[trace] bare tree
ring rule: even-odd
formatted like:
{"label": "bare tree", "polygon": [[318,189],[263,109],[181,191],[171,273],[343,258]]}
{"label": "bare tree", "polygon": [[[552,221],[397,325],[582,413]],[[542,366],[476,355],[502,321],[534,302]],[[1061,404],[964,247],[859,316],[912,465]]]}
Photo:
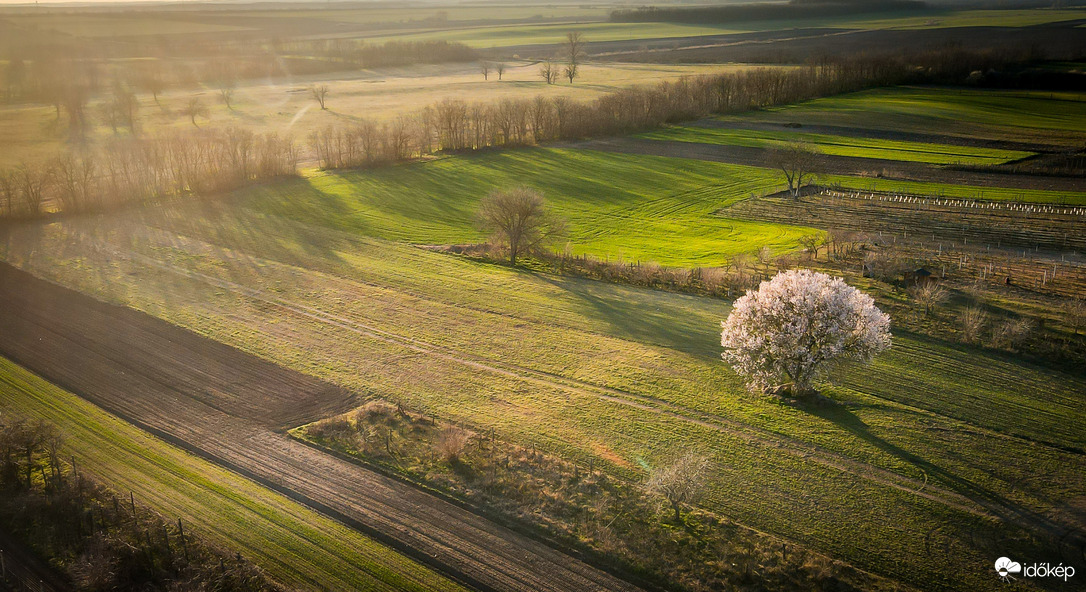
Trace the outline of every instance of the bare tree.
{"label": "bare tree", "polygon": [[484,61],[480,63],[480,70],[484,77],[485,81],[489,79],[489,74],[491,70],[491,66],[490,62]]}
{"label": "bare tree", "polygon": [[0,198],[2,198],[4,206],[3,211],[5,215],[9,217],[13,215],[16,198],[18,194],[18,181],[16,177],[16,173],[12,171],[0,171]]}
{"label": "bare tree", "polygon": [[584,55],[584,42],[582,33],[578,32],[568,32],[566,38],[567,61],[564,72],[571,85],[578,74],[579,66],[583,59]]}
{"label": "bare tree", "polygon": [[228,108],[232,110],[232,102],[238,79],[237,74],[232,64],[228,63],[221,63],[213,68],[213,84],[219,91],[221,99]]}
{"label": "bare tree", "polygon": [[1073,299],[1065,308],[1065,315],[1068,327],[1077,335],[1086,325],[1086,300],[1080,299]]}
{"label": "bare tree", "polygon": [[805,251],[812,260],[816,259],[819,249],[823,244],[825,239],[822,234],[812,234],[800,237],[799,242]]}
{"label": "bare tree", "polygon": [[125,85],[118,81],[113,87],[110,99],[103,107],[103,114],[115,133],[119,124],[124,124],[133,134],[136,132],[137,116],[139,109],[139,102],[135,94]]}
{"label": "bare tree", "polygon": [[681,513],[683,506],[696,504],[706,493],[711,465],[708,459],[694,452],[687,452],[675,460],[663,466],[653,469],[645,486],[647,490],[665,499],[674,511],[674,518],[677,523],[682,521]]}
{"label": "bare tree", "polygon": [[995,345],[1014,350],[1018,350],[1021,346],[1029,337],[1032,333],[1034,328],[1033,322],[1029,318],[1023,317],[1015,319],[1008,319],[993,330],[993,340]]}
{"label": "bare tree", "polygon": [[578,64],[574,63],[570,63],[565,66],[563,72],[568,81],[572,84],[578,73]]}
{"label": "bare tree", "polygon": [[540,248],[552,241],[559,239],[565,230],[565,223],[551,214],[547,209],[545,201],[541,193],[534,189],[522,186],[509,190],[492,191],[481,203],[478,214],[478,222],[480,227],[491,234],[492,239],[509,249],[509,262],[515,267],[518,256]]}
{"label": "bare tree", "polygon": [[772,249],[768,246],[763,245],[756,253],[756,258],[758,262],[762,267],[763,273],[767,278],[774,260]]}
{"label": "bare tree", "polygon": [[310,86],[310,90],[313,97],[319,104],[322,110],[326,110],[326,97],[329,91],[328,86],[324,84]]}
{"label": "bare tree", "polygon": [[771,165],[782,171],[788,184],[788,188],[793,197],[798,199],[801,190],[805,183],[810,181],[814,175],[814,171],[817,161],[817,151],[807,143],[799,142],[791,142],[783,146],[770,150],[768,158]]}
{"label": "bare tree", "polygon": [[51,175],[51,170],[38,170],[24,164],[17,168],[18,181],[21,186],[22,201],[27,215],[36,216],[41,213],[44,202],[44,198]]}
{"label": "bare tree", "polygon": [[557,80],[559,75],[559,71],[556,65],[551,60],[545,60],[541,66],[539,71],[542,78],[549,84],[554,84]]}
{"label": "bare tree", "polygon": [[949,297],[949,292],[935,281],[928,281],[914,285],[907,290],[909,294],[917,304],[921,307],[925,314],[929,315],[936,309],[947,301]]}
{"label": "bare tree", "polygon": [[960,316],[963,342],[974,343],[978,340],[986,325],[988,320],[988,314],[978,307],[973,306],[963,310]]}
{"label": "bare tree", "polygon": [[181,110],[181,113],[187,116],[195,127],[199,127],[196,122],[196,117],[199,116],[206,118],[208,117],[208,110],[199,97],[194,96],[189,99]]}
{"label": "bare tree", "polygon": [[495,67],[496,72],[499,77],[499,81],[501,81],[505,70],[506,70],[507,66],[505,63],[498,63]]}

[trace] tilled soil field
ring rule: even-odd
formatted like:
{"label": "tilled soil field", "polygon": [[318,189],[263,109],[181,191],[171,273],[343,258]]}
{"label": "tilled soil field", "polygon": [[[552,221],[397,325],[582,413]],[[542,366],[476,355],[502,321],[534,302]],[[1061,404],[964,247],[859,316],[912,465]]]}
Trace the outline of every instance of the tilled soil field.
{"label": "tilled soil field", "polygon": [[137,311],[107,304],[39,279],[0,263],[0,354],[157,436],[222,465],[334,517],[476,589],[542,591],[637,590],[634,586],[558,551],[408,485],[315,450],[282,434],[282,428],[347,410],[356,402],[349,392],[199,336]]}

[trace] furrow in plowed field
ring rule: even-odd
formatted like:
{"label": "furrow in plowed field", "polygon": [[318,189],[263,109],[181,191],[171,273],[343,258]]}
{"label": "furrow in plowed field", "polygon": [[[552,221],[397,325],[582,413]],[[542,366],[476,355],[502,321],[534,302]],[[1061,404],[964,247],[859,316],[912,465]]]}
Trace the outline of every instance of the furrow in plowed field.
{"label": "furrow in plowed field", "polygon": [[5,264],[0,266],[0,352],[38,374],[149,431],[346,522],[473,587],[486,590],[565,591],[600,590],[637,590],[633,585],[410,486],[317,451],[278,432],[274,429],[350,408],[354,399],[348,392],[204,338],[134,310],[109,305],[30,276]]}

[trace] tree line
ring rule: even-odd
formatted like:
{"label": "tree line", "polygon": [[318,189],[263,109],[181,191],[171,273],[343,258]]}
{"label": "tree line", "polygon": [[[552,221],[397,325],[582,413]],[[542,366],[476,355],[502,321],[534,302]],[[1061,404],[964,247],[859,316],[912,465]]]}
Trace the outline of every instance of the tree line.
{"label": "tree line", "polygon": [[118,138],[101,146],[98,150],[67,154],[39,166],[25,164],[0,173],[0,215],[7,217],[33,217],[41,215],[49,205],[65,213],[103,210],[125,203],[185,194],[206,195],[232,190],[254,181],[296,174],[299,152],[294,139],[273,134],[257,134],[251,131],[232,127],[222,130],[176,131],[149,138]]}
{"label": "tree line", "polygon": [[[914,83],[962,83],[975,71],[999,70],[1039,58],[1031,49],[974,50],[950,46],[928,52],[822,58],[796,68],[763,68],[694,77],[613,91],[586,103],[559,96],[471,103],[450,97],[416,112],[382,123],[368,120],[316,130],[306,140],[321,169],[335,169],[382,165],[407,161],[441,151],[468,151],[627,134],[719,113],[740,112],[874,87]],[[43,167],[24,166],[0,173],[0,214],[8,216],[37,216],[52,197],[62,211],[82,211],[146,198],[189,193],[206,194],[232,189],[252,180],[292,174],[301,154],[298,146],[290,139],[231,128],[224,130],[194,130],[150,138],[120,138],[93,153],[64,157]],[[77,99],[67,106],[78,119],[81,103]],[[225,101],[231,87],[221,84]]]}
{"label": "tree line", "polygon": [[1032,49],[975,50],[949,46],[926,52],[822,58],[796,68],[760,68],[721,74],[699,76],[613,91],[589,102],[578,102],[565,97],[499,100],[495,102],[471,102],[449,98],[381,126],[371,120],[351,125],[329,126],[310,135],[309,143],[323,169],[348,168],[403,161],[439,151],[466,151],[627,134],[715,114],[740,112],[880,86],[915,83],[963,83],[973,71],[995,70],[1038,59]]}
{"label": "tree line", "polygon": [[190,533],[180,518],[174,523],[137,504],[135,495],[121,495],[102,486],[77,468],[73,457],[70,463],[63,460],[64,442],[52,424],[6,417],[0,417],[0,514],[0,527],[66,576],[72,590],[87,591],[112,590],[209,590],[245,592],[275,592],[284,590],[238,553],[229,553]]}

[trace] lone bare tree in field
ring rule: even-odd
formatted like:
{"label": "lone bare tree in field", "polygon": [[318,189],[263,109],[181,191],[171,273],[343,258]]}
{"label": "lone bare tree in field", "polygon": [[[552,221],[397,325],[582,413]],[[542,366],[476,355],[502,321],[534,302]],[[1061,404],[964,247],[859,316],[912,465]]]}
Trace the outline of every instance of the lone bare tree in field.
{"label": "lone bare tree in field", "polygon": [[571,85],[578,74],[579,66],[584,56],[584,42],[582,33],[578,32],[568,32],[566,38],[567,60],[564,72]]}
{"label": "lone bare tree in field", "polygon": [[934,281],[921,283],[908,288],[907,292],[921,308],[926,315],[930,315],[949,299],[950,293],[944,288]]}
{"label": "lone bare tree in field", "polygon": [[549,84],[553,84],[557,81],[559,74],[558,68],[550,59],[543,62],[540,68],[540,76]]}
{"label": "lone bare tree in field", "polygon": [[769,153],[769,163],[782,171],[788,184],[788,188],[793,198],[798,198],[803,185],[814,176],[817,159],[817,152],[811,145],[801,142],[791,142],[784,146],[772,149]]}
{"label": "lone bare tree in field", "polygon": [[324,84],[314,85],[310,87],[311,93],[314,98],[319,104],[322,110],[326,110],[326,97],[329,91],[328,86]]}
{"label": "lone bare tree in field", "polygon": [[489,74],[491,70],[491,65],[488,61],[483,61],[480,65],[480,70],[484,77],[485,81],[489,79]]}
{"label": "lone bare tree in field", "polygon": [[509,261],[514,267],[519,256],[533,251],[560,237],[565,231],[564,221],[552,215],[548,210],[544,199],[541,193],[531,188],[522,186],[513,189],[494,191],[481,201],[478,216],[478,221],[481,228],[490,233],[493,240],[509,249]]}
{"label": "lone bare tree in field", "polygon": [[505,70],[506,70],[507,66],[505,63],[499,63],[495,66],[495,70],[499,78],[499,81],[501,81]]}
{"label": "lone bare tree in field", "polygon": [[653,470],[645,486],[648,491],[665,499],[672,508],[676,524],[682,522],[682,506],[696,504],[704,495],[707,488],[709,473],[711,465],[708,459],[693,452],[688,452],[672,462]]}
{"label": "lone bare tree in field", "polygon": [[181,109],[181,113],[188,117],[195,127],[199,127],[196,121],[196,116],[208,117],[208,110],[199,97],[191,97],[186,103],[184,107]]}

